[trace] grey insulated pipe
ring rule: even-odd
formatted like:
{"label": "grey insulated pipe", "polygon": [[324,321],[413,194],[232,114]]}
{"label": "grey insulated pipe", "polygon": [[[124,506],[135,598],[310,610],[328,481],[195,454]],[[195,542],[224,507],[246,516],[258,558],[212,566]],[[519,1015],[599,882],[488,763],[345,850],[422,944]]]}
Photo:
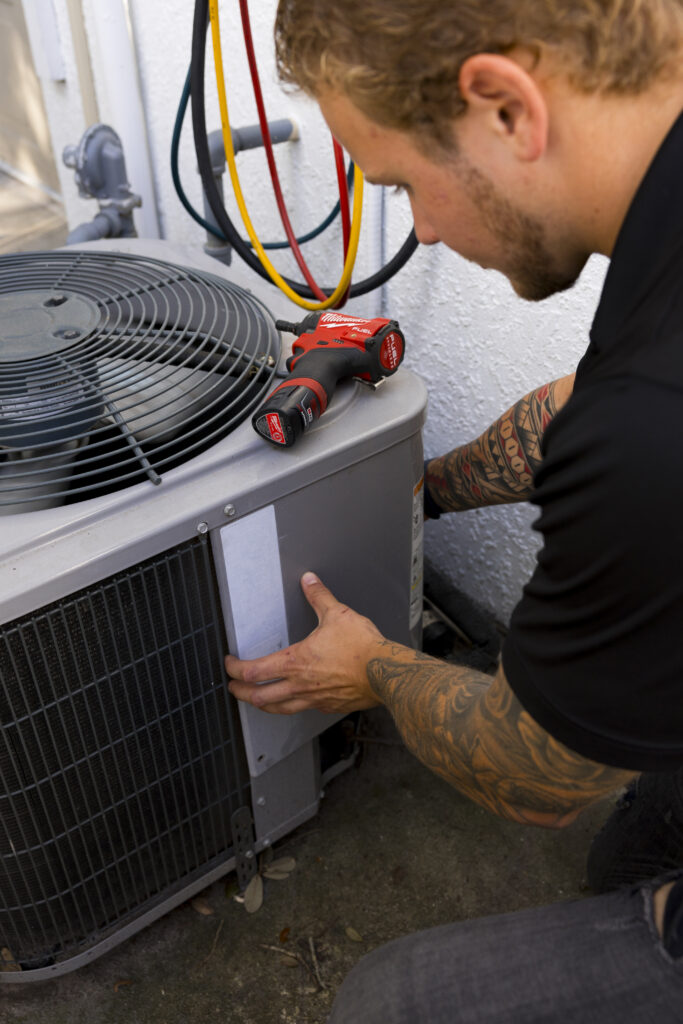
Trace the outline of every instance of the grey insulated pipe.
{"label": "grey insulated pipe", "polygon": [[[223,198],[223,187],[222,180],[226,170],[226,158],[222,130],[218,129],[207,134],[207,138],[212,172],[219,194]],[[259,123],[239,128],[231,129],[233,149],[236,155],[240,152],[263,146],[263,137]],[[298,139],[299,134],[297,125],[290,119],[284,118],[267,122],[272,145]],[[227,265],[231,262],[232,246],[207,231],[206,242],[203,250]],[[222,233],[205,192],[203,190],[203,208],[204,220]]]}
{"label": "grey insulated pipe", "polygon": [[[109,237],[121,237],[125,234],[122,228],[122,219],[114,208],[104,208],[89,222],[84,222],[71,231],[67,237],[67,246]],[[135,231],[127,233],[129,237],[135,235]]]}

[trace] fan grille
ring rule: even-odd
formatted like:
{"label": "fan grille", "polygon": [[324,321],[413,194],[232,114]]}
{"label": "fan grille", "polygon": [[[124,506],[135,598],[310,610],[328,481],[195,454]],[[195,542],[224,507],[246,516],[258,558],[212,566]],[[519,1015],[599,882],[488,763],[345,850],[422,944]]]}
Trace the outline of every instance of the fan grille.
{"label": "fan grille", "polygon": [[0,513],[15,513],[79,501],[147,480],[160,484],[162,473],[182,464],[229,434],[266,395],[277,366],[280,340],[269,312],[248,292],[210,274],[135,255],[82,251],[0,256]]}

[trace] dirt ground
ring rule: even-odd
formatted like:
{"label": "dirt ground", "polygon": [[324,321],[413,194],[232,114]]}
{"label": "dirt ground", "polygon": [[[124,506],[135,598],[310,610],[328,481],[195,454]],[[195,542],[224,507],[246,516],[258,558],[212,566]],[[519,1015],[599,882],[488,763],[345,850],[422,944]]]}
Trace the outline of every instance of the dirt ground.
{"label": "dirt ground", "polygon": [[330,783],[318,816],[278,843],[274,856],[295,858],[296,866],[286,879],[266,880],[262,909],[251,915],[234,899],[235,883],[232,875],[212,885],[199,900],[183,905],[95,963],[54,981],[0,988],[0,1022],[10,1024],[206,1024],[323,1024],[342,977],[366,951],[406,933],[453,921],[584,896],[584,862],[590,839],[610,809],[609,803],[593,808],[569,830],[557,833],[526,828],[500,820],[472,804],[422,767],[398,741],[389,714],[379,709],[364,716],[362,756],[356,765]]}

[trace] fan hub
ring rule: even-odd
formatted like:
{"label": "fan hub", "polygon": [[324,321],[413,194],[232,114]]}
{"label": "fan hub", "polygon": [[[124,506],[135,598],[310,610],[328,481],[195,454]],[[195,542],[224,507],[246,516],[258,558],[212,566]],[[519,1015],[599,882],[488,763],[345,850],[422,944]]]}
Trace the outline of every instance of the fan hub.
{"label": "fan hub", "polygon": [[96,303],[83,295],[79,295],[54,289],[35,291],[20,291],[0,296],[0,364],[37,359],[67,350],[87,337],[101,322],[101,312]]}

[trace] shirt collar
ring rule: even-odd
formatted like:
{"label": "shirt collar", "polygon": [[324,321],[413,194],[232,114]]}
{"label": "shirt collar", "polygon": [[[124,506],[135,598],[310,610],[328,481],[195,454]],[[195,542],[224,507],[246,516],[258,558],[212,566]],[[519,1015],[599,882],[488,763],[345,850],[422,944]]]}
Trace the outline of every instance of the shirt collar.
{"label": "shirt collar", "polygon": [[601,298],[590,333],[592,344],[601,350],[614,340],[619,328],[638,307],[670,261],[675,258],[683,243],[683,113],[681,113],[663,142],[639,187],[620,230],[606,278]]}

